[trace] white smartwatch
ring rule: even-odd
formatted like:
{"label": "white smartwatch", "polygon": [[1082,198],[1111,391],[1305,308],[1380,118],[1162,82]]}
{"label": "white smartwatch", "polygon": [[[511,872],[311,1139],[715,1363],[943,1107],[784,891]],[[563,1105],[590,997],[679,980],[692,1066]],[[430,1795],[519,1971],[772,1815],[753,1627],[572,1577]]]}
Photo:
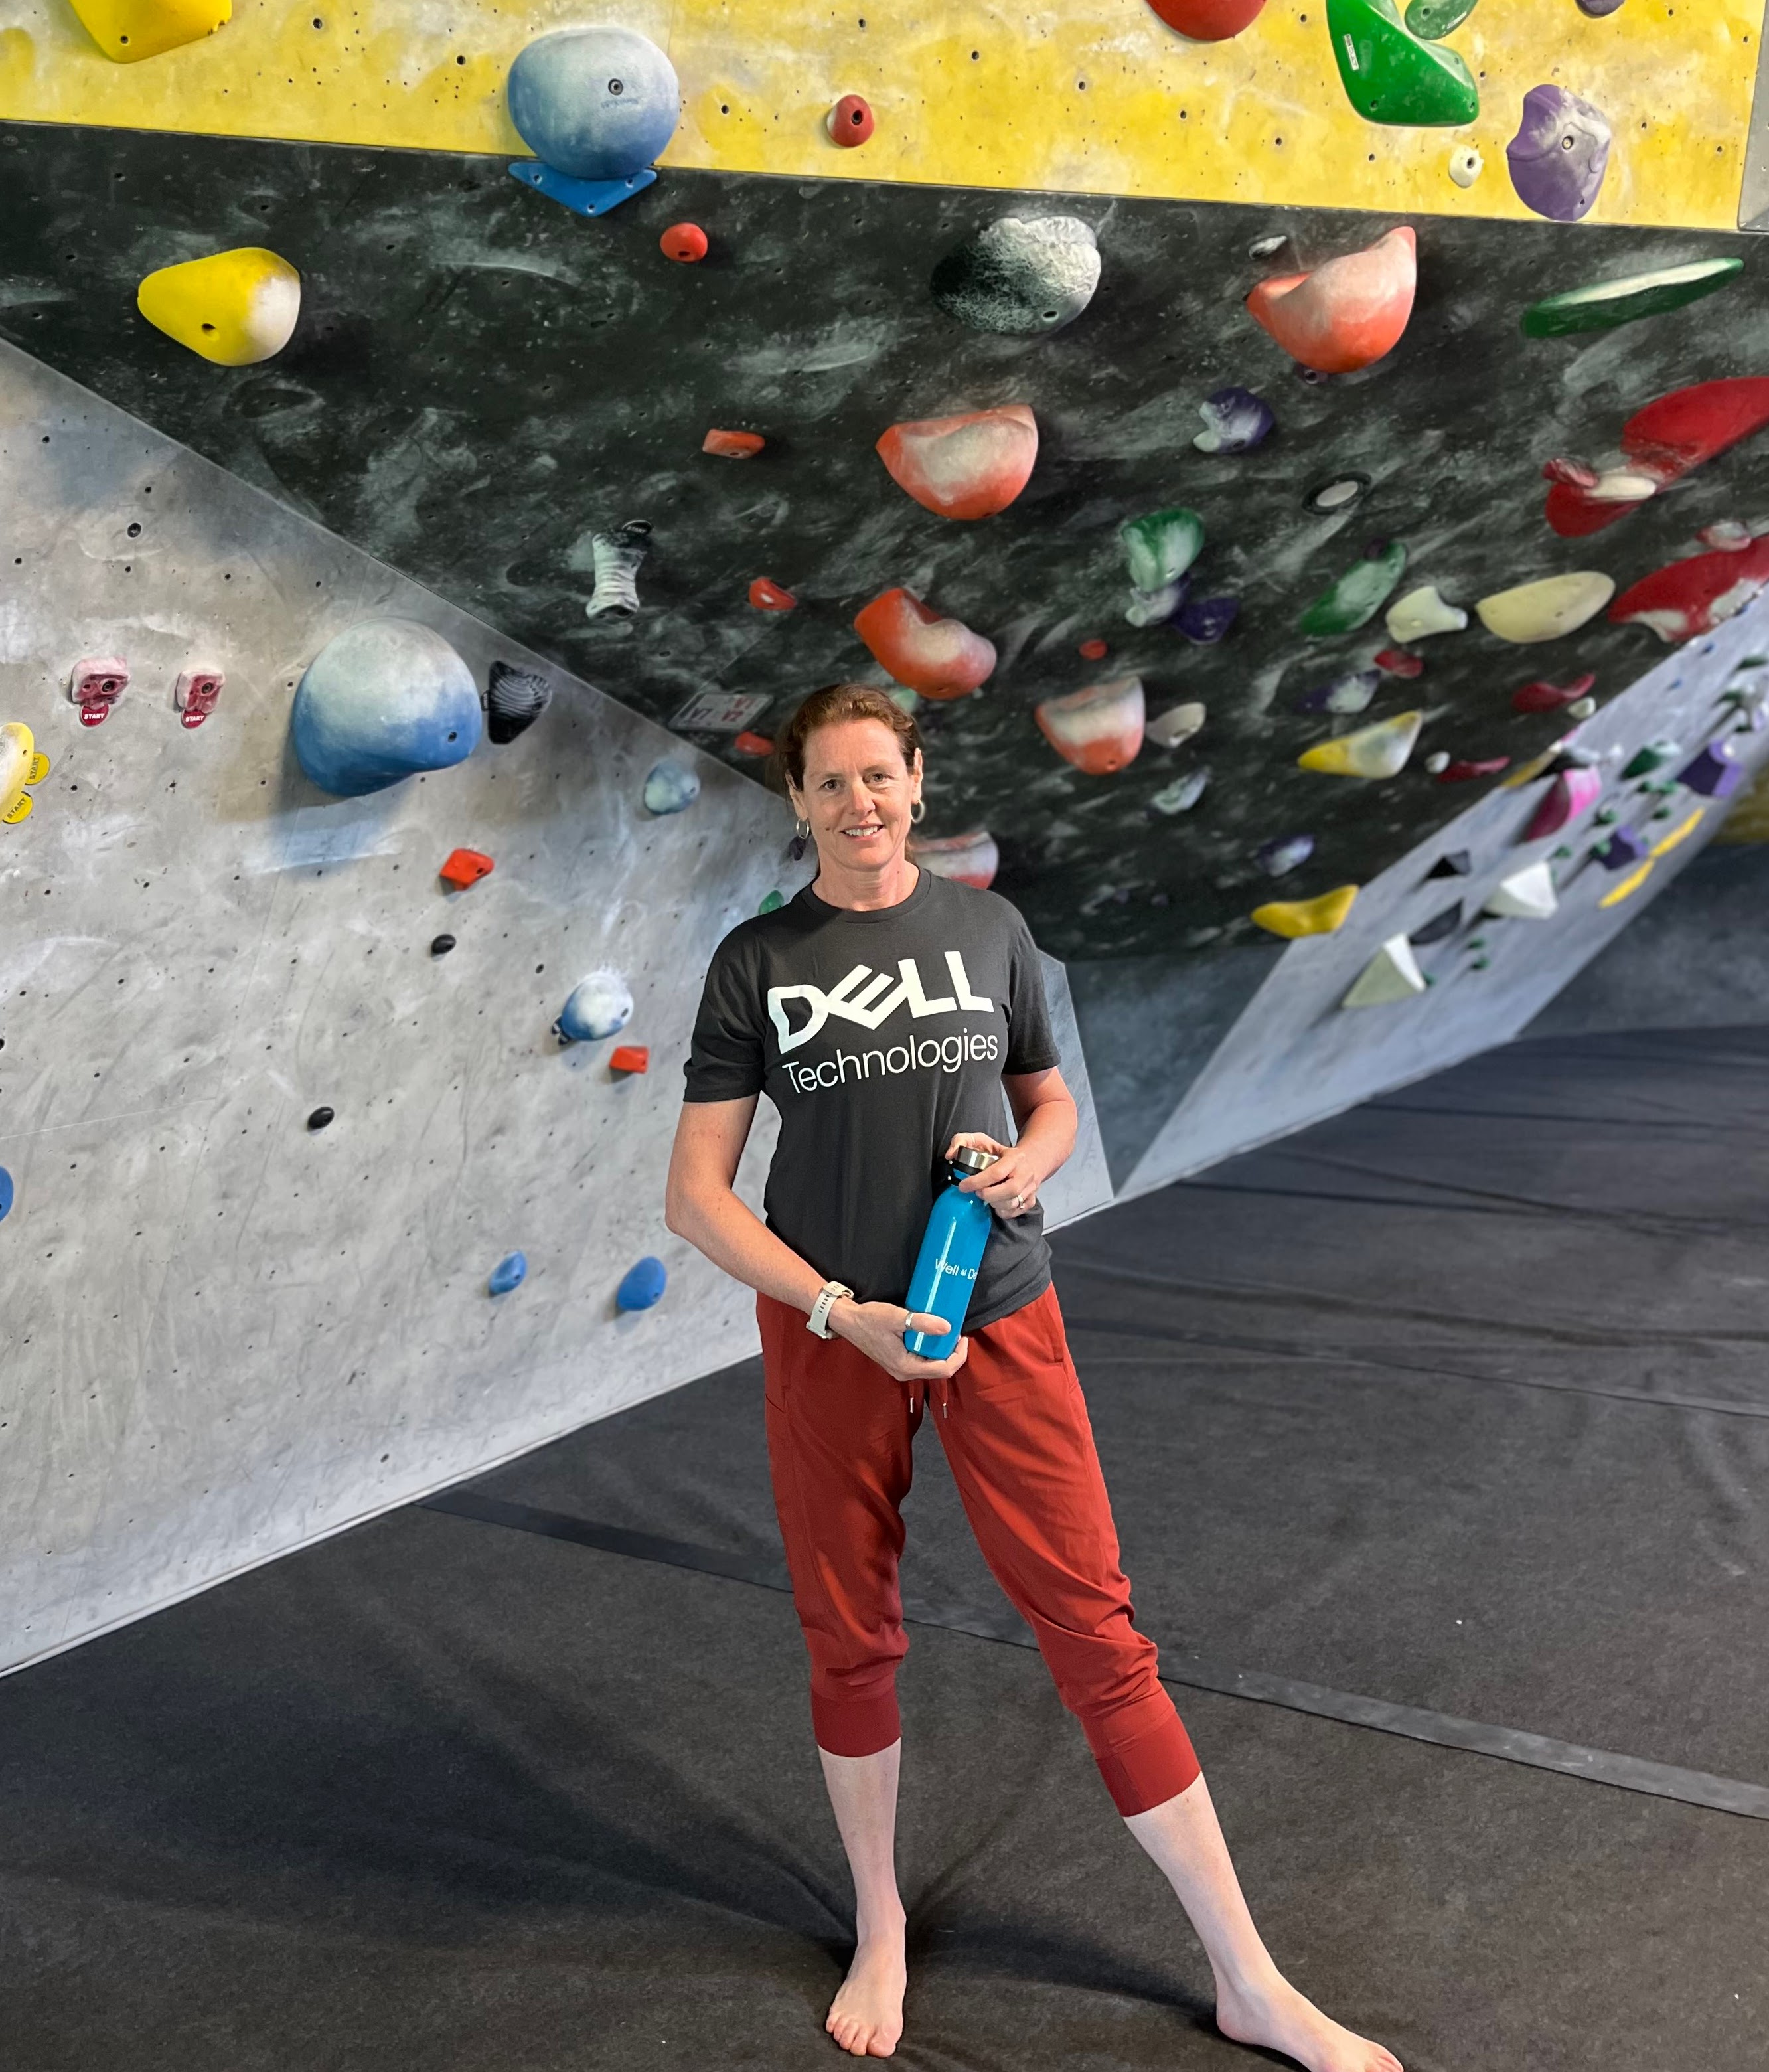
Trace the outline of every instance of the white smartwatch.
{"label": "white smartwatch", "polygon": [[831,1311],[837,1300],[852,1297],[853,1290],[839,1282],[831,1280],[825,1283],[816,1297],[807,1319],[807,1329],[821,1338],[828,1340],[835,1335],[829,1327],[828,1320]]}

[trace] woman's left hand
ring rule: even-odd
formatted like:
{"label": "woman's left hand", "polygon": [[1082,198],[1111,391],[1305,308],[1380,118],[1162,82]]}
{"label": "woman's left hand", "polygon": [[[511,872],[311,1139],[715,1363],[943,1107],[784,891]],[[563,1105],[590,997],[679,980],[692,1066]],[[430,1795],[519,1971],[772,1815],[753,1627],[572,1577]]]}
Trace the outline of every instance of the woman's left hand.
{"label": "woman's left hand", "polygon": [[960,1191],[980,1194],[994,1212],[1008,1220],[1026,1215],[1037,1206],[1037,1194],[1042,1178],[1022,1145],[1008,1145],[980,1132],[965,1132],[955,1134],[944,1154],[949,1161],[958,1149],[967,1145],[995,1153],[998,1157],[985,1171],[971,1176],[960,1182]]}

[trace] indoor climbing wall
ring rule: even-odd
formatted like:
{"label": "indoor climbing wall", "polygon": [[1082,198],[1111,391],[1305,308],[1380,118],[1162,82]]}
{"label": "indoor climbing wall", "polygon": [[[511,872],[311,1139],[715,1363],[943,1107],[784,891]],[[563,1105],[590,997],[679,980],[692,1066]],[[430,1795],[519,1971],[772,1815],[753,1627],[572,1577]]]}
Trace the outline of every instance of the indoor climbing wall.
{"label": "indoor climbing wall", "polygon": [[1058,1215],[1149,1187],[1517,1033],[1701,851],[1769,749],[1769,521],[1751,487],[1769,427],[1769,286],[1748,235],[1761,0],[1082,0],[1052,18],[947,0],[913,23],[774,1],[344,13],[200,0],[0,0],[0,310],[10,534],[0,738],[0,1239],[24,1289],[0,1386],[28,1483],[12,1565],[21,1660],[736,1356],[751,1342],[741,1297],[661,1233],[660,1182],[698,974],[724,930],[802,880],[761,775],[773,731],[807,688],[839,677],[880,683],[917,713],[930,746],[923,861],[1013,898],[1041,944],[1087,1128]]}

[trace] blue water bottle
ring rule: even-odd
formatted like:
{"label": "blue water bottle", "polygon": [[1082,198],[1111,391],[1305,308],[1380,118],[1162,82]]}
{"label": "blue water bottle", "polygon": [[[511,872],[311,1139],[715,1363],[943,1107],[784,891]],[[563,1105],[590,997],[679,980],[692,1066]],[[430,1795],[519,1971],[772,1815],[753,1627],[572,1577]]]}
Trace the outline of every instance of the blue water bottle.
{"label": "blue water bottle", "polygon": [[939,1361],[955,1350],[991,1227],[994,1214],[979,1194],[961,1193],[958,1183],[995,1162],[997,1153],[967,1145],[960,1147],[950,1161],[953,1181],[935,1199],[928,1220],[906,1299],[910,1312],[940,1317],[950,1327],[943,1335],[906,1330],[904,1343],[912,1355]]}

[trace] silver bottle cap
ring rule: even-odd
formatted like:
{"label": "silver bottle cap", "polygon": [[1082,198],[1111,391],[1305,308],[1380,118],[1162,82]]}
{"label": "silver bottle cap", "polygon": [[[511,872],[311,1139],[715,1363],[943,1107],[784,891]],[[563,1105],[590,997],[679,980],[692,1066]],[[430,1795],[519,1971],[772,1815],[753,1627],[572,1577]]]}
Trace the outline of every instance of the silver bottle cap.
{"label": "silver bottle cap", "polygon": [[976,1147],[966,1145],[960,1147],[950,1162],[952,1166],[969,1174],[973,1174],[982,1171],[997,1161],[999,1154]]}

